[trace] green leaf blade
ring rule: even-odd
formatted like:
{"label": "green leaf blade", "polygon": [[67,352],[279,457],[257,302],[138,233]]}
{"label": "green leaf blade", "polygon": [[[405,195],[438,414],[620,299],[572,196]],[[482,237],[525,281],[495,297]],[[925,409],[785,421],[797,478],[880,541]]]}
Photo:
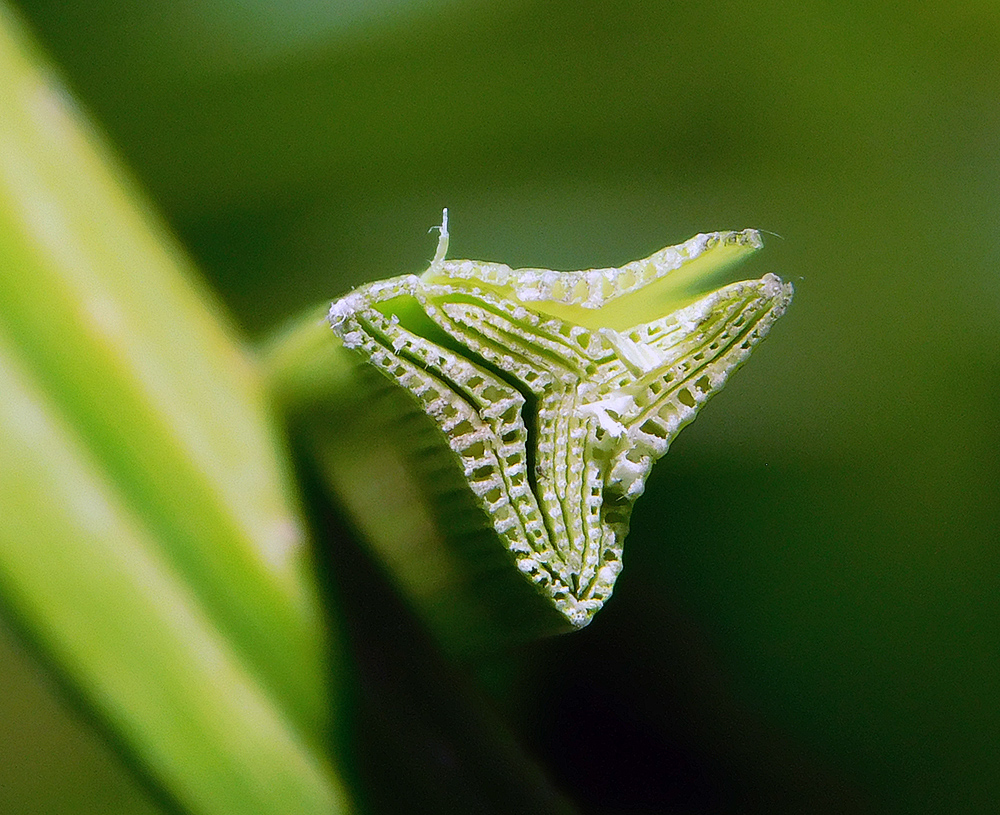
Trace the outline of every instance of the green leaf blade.
{"label": "green leaf blade", "polygon": [[88,446],[156,532],[166,555],[196,586],[204,604],[283,699],[303,728],[324,733],[329,717],[324,629],[303,529],[289,497],[291,490],[279,440],[266,420],[268,410],[258,374],[205,294],[196,286],[163,228],[141,208],[97,138],[77,121],[59,84],[39,66],[13,27],[0,28],[0,257],[0,322],[45,388],[86,437]]}
{"label": "green leaf blade", "polygon": [[206,614],[196,596],[159,551],[159,542],[129,507],[127,498],[105,479],[81,440],[26,372],[24,362],[9,352],[7,337],[0,335],[0,469],[0,506],[5,507],[0,532],[0,585],[8,602],[53,660],[81,687],[86,698],[133,750],[136,757],[185,808],[194,813],[334,812],[346,810],[346,796],[331,768],[315,754]]}
{"label": "green leaf blade", "polygon": [[0,7],[0,363],[0,590],[4,609],[113,735],[116,744],[186,811],[207,815],[250,812],[346,812],[351,808],[331,750],[336,707],[337,661],[290,475],[290,465],[257,369],[214,304],[193,280],[179,250],[84,122],[5,7]]}

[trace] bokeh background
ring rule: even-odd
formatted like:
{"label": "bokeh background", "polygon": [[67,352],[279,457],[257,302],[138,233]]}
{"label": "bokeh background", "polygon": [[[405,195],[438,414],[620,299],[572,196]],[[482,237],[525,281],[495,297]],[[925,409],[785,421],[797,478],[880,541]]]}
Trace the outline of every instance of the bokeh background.
{"label": "bokeh background", "polygon": [[[617,265],[701,231],[756,226],[774,233],[746,274],[776,273],[796,283],[796,300],[767,343],[657,466],[636,514],[616,595],[589,629],[536,644],[478,667],[477,681],[497,716],[559,788],[588,813],[842,812],[988,812],[1000,801],[1000,175],[1000,5],[984,0],[913,2],[762,0],[756,3],[574,0],[75,0],[24,0],[16,4],[82,104],[104,130],[251,340],[260,340],[289,317],[364,281],[422,269],[432,255],[442,206],[451,208],[452,255],[555,268]],[[0,798],[10,812],[153,812],[156,804],[6,635],[2,655]],[[393,772],[434,775],[427,757],[392,756],[406,768],[368,768],[389,801]],[[387,811],[417,812],[435,795],[431,779],[426,796]]]}

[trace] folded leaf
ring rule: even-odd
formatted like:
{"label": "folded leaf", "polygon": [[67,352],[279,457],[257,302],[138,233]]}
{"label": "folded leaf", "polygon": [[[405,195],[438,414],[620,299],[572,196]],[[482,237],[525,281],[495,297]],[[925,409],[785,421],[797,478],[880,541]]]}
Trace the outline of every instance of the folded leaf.
{"label": "folded leaf", "polygon": [[333,304],[328,319],[346,346],[362,353],[369,362],[413,395],[444,436],[481,508],[518,569],[576,628],[587,624],[610,595],[622,564],[622,547],[634,501],[641,493],[653,462],[665,453],[674,437],[747,358],[788,304],[793,289],[774,276],[728,285],[682,308],[664,313],[678,302],[671,274],[697,265],[703,275],[761,245],[759,233],[752,231],[705,234],[620,268],[563,273],[477,262],[444,260],[448,234],[444,225],[437,259],[423,276],[408,275],[364,286]]}

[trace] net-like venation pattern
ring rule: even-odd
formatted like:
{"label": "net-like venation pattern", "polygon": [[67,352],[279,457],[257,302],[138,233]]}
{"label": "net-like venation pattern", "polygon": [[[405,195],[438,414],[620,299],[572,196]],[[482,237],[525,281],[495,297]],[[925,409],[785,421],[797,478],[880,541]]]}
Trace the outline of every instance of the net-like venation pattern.
{"label": "net-like venation pattern", "polygon": [[508,265],[465,260],[444,262],[441,267],[458,287],[468,283],[481,287],[485,285],[509,292],[521,303],[542,302],[583,305],[589,308],[598,308],[610,301],[642,289],[709,251],[728,245],[758,249],[763,245],[757,230],[744,230],[739,232],[723,232],[700,234],[677,246],[666,247],[648,258],[631,262],[622,267],[565,272],[542,269],[511,269]]}
{"label": "net-like venation pattern", "polygon": [[[792,289],[773,276],[729,285],[676,312],[626,330],[582,328],[537,309],[543,278],[545,291],[567,303],[566,292],[591,301],[613,299],[616,291],[629,292],[656,275],[633,264],[618,270],[566,273],[506,269],[500,277],[491,264],[486,287],[475,286],[472,261],[451,261],[447,268],[463,270],[453,285],[437,271],[432,282],[410,275],[362,287],[333,305],[329,319],[347,346],[357,349],[388,376],[413,394],[439,426],[459,461],[474,495],[521,570],[574,625],[584,625],[609,597],[621,566],[621,554],[631,509],[655,460],[666,452],[673,438],[746,358],[788,304]],[[450,337],[449,348],[423,335],[393,310],[408,299]],[[663,252],[675,266],[696,254],[690,243]],[[706,235],[691,240],[704,248]]]}

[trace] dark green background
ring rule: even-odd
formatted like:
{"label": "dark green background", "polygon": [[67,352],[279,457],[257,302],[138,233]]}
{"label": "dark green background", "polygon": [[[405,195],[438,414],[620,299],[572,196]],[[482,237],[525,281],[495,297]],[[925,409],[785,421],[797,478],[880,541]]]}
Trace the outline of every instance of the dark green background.
{"label": "dark green background", "polygon": [[[555,268],[616,265],[701,231],[756,226],[778,234],[747,270],[756,276],[772,270],[796,284],[796,301],[752,362],[677,441],[639,503],[616,596],[587,631],[527,648],[483,669],[496,709],[545,769],[587,812],[987,812],[1000,802],[1000,406],[1000,4],[983,1],[914,3],[765,0],[755,3],[432,0],[349,2],[25,0],[19,6],[83,104],[113,141],[251,338],[261,338],[287,317],[364,281],[421,269],[432,255],[441,206],[451,208],[452,255]],[[12,758],[0,760],[0,792],[24,812],[77,811],[89,783],[112,797],[99,811],[145,812],[141,799],[128,803],[128,782],[92,737],[57,710],[50,728],[31,677],[6,684],[0,726]],[[55,780],[40,781],[37,758]]]}

